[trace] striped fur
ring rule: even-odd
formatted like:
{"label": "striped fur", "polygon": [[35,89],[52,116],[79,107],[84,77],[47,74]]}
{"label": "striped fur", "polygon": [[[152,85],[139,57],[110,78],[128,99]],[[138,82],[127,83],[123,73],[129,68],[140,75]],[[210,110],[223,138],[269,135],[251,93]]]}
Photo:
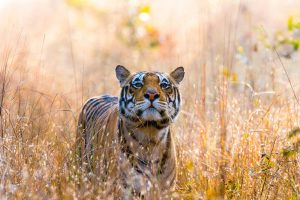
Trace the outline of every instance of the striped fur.
{"label": "striped fur", "polygon": [[120,180],[122,188],[121,187],[123,199],[129,199],[134,195],[147,195],[154,187],[158,192],[163,192],[171,189],[174,185],[176,177],[176,154],[173,137],[170,129],[170,125],[175,119],[179,112],[181,103],[178,85],[183,78],[184,74],[183,68],[178,68],[169,75],[158,72],[141,72],[131,75],[127,69],[121,66],[117,66],[116,72],[122,88],[120,97],[104,96],[95,97],[88,100],[83,107],[79,117],[77,138],[78,144],[78,153],[80,162],[87,170],[92,172],[105,181],[116,179]]}

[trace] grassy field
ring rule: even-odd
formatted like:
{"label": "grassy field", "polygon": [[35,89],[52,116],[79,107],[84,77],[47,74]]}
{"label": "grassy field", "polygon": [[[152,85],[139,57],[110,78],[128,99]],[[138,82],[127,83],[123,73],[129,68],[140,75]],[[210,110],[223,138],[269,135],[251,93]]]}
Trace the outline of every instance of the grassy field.
{"label": "grassy field", "polygon": [[[299,10],[300,4],[297,0],[236,1],[232,0],[182,1],[126,1],[50,0],[40,1],[36,0],[18,1],[0,2],[0,36],[1,40],[0,53],[0,199],[103,199],[101,186],[91,183],[87,177],[75,175],[76,167],[72,162],[73,149],[77,119],[81,106],[89,97],[104,94],[119,95],[120,90],[114,71],[115,65],[122,64],[133,71],[148,70],[157,70],[169,72],[179,66],[185,66],[186,77],[181,87],[183,103],[182,112],[173,127],[176,139],[178,158],[178,177],[176,191],[173,195],[173,199],[286,199],[295,200],[300,198],[300,101],[300,55],[297,50],[300,45],[300,14]],[[85,185],[78,189],[77,184]]]}

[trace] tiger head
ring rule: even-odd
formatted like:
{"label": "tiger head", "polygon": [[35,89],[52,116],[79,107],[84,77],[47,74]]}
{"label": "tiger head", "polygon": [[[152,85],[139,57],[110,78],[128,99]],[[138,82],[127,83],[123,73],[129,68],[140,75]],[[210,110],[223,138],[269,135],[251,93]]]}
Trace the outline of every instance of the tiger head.
{"label": "tiger head", "polygon": [[161,128],[167,126],[174,121],[179,112],[181,101],[178,87],[181,81],[183,80],[185,72],[183,67],[179,67],[169,74],[158,72],[146,72],[144,71],[132,74],[123,66],[118,65],[116,68],[116,75],[122,88],[119,103],[120,114],[122,118],[132,123],[154,125]]}

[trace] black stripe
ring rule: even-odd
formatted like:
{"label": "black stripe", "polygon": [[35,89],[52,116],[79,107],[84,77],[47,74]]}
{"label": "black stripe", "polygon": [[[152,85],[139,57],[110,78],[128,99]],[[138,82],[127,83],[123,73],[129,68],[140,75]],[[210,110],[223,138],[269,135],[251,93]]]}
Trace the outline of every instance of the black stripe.
{"label": "black stripe", "polygon": [[179,111],[179,108],[176,108],[174,113],[175,114],[171,115],[171,117],[173,120],[177,115]]}
{"label": "black stripe", "polygon": [[163,119],[159,121],[161,125],[162,124],[166,124],[170,122],[170,119],[168,118],[164,118],[166,119]]}
{"label": "black stripe", "polygon": [[178,90],[175,89],[175,86],[174,88],[174,99],[173,106],[176,110],[177,105],[176,100],[178,96]]}
{"label": "black stripe", "polygon": [[122,89],[124,89],[124,95],[123,96],[125,100],[124,102],[125,106],[126,109],[127,105],[127,96],[128,90],[128,86],[126,86]]}
{"label": "black stripe", "polygon": [[112,103],[116,104],[118,101],[118,97],[106,95],[104,95],[101,97],[105,102]]}
{"label": "black stripe", "polygon": [[175,170],[176,167],[175,162],[172,166],[172,170],[171,168],[168,174],[164,174],[164,178],[167,179],[176,169]]}
{"label": "black stripe", "polygon": [[95,100],[90,102],[89,101],[86,105],[86,109],[85,107],[86,112],[87,112],[93,108],[98,105],[102,102],[101,98],[96,98],[92,100]]}
{"label": "black stripe", "polygon": [[176,171],[172,178],[169,182],[170,187],[171,186],[175,180],[176,176]]}
{"label": "black stripe", "polygon": [[92,105],[94,103],[98,101],[98,99],[96,98],[92,98],[88,100],[85,104],[83,108],[84,110],[88,110]]}
{"label": "black stripe", "polygon": [[103,115],[103,114],[109,110],[113,104],[109,103],[110,104],[106,104],[101,107],[101,109],[99,106],[99,109],[97,108],[96,107],[97,111],[94,115],[94,117],[96,117],[92,119],[95,119],[97,117],[99,117]]}
{"label": "black stripe", "polygon": [[149,166],[150,165],[150,161],[139,158],[137,158],[139,164],[145,167]]}
{"label": "black stripe", "polygon": [[120,109],[121,114],[124,115],[125,115],[125,110],[122,106]]}
{"label": "black stripe", "polygon": [[143,111],[139,109],[140,110],[137,110],[136,114],[138,114],[136,115],[140,117],[142,115]]}
{"label": "black stripe", "polygon": [[135,135],[134,133],[129,133],[129,136],[131,136],[131,138],[137,142],[141,145],[142,145]]}
{"label": "black stripe", "polygon": [[104,112],[108,110],[109,106],[108,108],[107,105],[99,105],[100,103],[100,101],[98,105],[97,103],[90,111],[87,115],[87,121],[90,121],[91,119],[95,120],[98,116],[101,116],[101,114],[99,115],[96,113],[100,111],[104,111]]}
{"label": "black stripe", "polygon": [[[178,115],[179,109],[180,99],[180,95],[178,89],[174,87],[174,91],[175,95],[174,93],[175,98],[173,104],[173,106],[175,110],[174,114],[171,115],[172,120],[173,119]],[[176,104],[176,98],[178,98],[178,104]]]}
{"label": "black stripe", "polygon": [[125,88],[122,88],[120,96],[120,101],[124,101],[125,100],[124,97],[124,92]]}
{"label": "black stripe", "polygon": [[180,94],[178,88],[176,88],[177,95],[178,101],[178,106],[180,106],[181,100]]}
{"label": "black stripe", "polygon": [[134,166],[135,171],[139,173],[140,174],[144,174],[142,170],[137,167],[139,166]]}
{"label": "black stripe", "polygon": [[159,142],[161,142],[165,136],[166,132],[164,132],[164,134],[159,138]]}
{"label": "black stripe", "polygon": [[176,105],[176,101],[175,103],[176,99],[176,90],[174,90],[174,99],[173,101],[169,95],[169,102],[172,102],[175,107]]}
{"label": "black stripe", "polygon": [[139,120],[139,118],[133,116],[126,113],[123,115],[126,119],[127,120],[129,120],[133,122],[138,122]]}
{"label": "black stripe", "polygon": [[88,112],[91,112],[91,110],[94,106],[96,103],[98,105],[100,103],[99,99],[93,99],[95,100],[87,104],[86,105],[84,109],[86,113],[85,112],[86,116],[90,113]]}
{"label": "black stripe", "polygon": [[162,117],[163,115],[163,118],[166,114],[166,112],[167,111],[163,110],[159,112]]}
{"label": "black stripe", "polygon": [[133,103],[133,101],[134,97],[132,96],[129,100],[128,98],[126,104],[127,102],[127,106],[130,102]]}
{"label": "black stripe", "polygon": [[90,109],[89,112],[87,112],[86,118],[87,122],[90,121],[90,120],[94,114],[97,110],[97,109],[93,107],[93,108]]}

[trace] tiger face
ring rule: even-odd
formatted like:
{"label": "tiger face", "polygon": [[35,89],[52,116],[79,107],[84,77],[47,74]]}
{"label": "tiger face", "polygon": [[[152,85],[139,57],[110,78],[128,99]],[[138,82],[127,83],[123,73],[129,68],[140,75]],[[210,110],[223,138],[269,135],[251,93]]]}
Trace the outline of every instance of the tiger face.
{"label": "tiger face", "polygon": [[124,119],[133,123],[152,125],[163,127],[169,125],[176,117],[179,111],[181,102],[178,87],[179,83],[184,79],[184,68],[180,67],[176,69],[168,75],[168,74],[160,72],[145,72],[145,71],[132,74],[123,66],[118,65],[116,68],[116,75],[122,88],[119,103],[120,114]]}

